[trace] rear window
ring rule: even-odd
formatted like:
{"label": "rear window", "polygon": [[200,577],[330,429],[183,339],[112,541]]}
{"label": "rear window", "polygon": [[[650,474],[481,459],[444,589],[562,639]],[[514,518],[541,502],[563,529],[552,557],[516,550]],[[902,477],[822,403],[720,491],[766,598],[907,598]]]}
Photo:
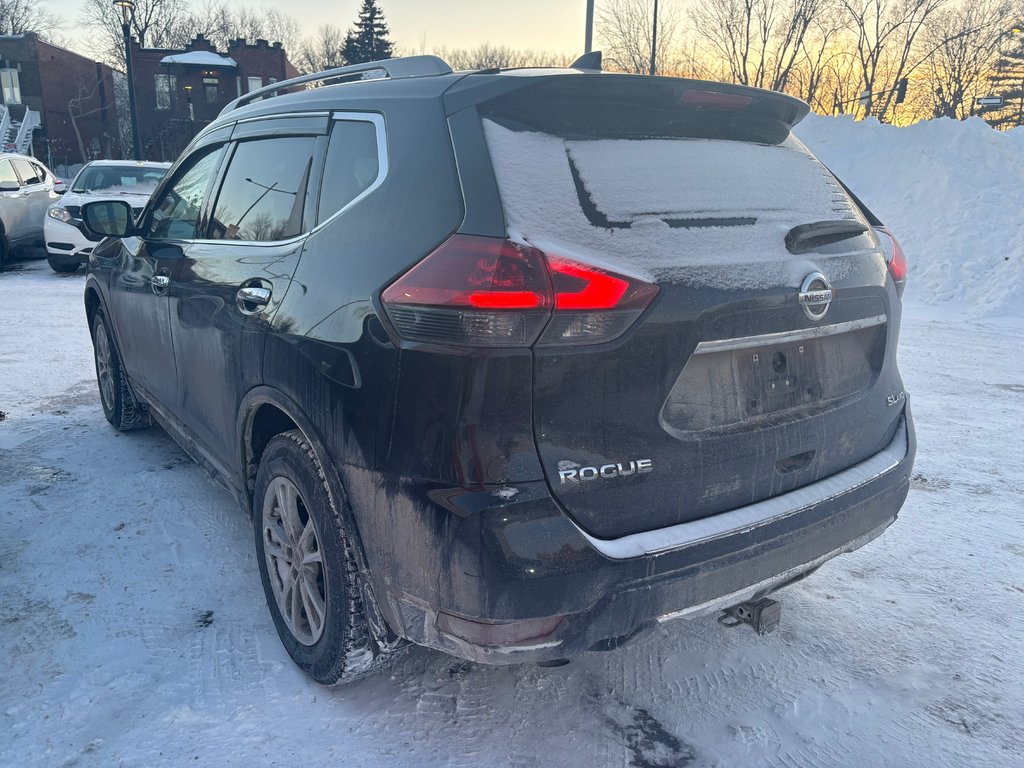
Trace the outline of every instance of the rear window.
{"label": "rear window", "polygon": [[785,235],[792,227],[816,221],[844,219],[864,221],[834,177],[791,134],[775,144],[712,138],[643,138],[635,134],[623,138],[566,136],[533,130],[516,121],[484,119],[484,127],[510,235],[543,250],[600,264],[648,279],[753,287],[789,281],[795,258],[785,247]]}

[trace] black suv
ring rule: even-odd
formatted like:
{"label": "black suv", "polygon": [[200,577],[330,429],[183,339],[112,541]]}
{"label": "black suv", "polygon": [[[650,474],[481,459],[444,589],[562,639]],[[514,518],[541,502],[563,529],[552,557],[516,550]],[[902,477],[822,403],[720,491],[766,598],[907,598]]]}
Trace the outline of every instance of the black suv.
{"label": "black suv", "polygon": [[660,622],[728,609],[735,620],[753,620],[766,595],[879,535],[894,519],[906,496],[916,442],[895,356],[907,262],[888,230],[789,132],[809,107],[783,94],[719,83],[601,73],[582,64],[569,69],[455,72],[432,56],[348,67],[276,84],[238,99],[192,141],[136,221],[123,202],[91,202],[82,213],[93,231],[109,235],[91,254],[85,297],[105,415],[119,430],[159,422],[188,452],[227,484],[253,516],[257,558],[273,621],[292,659],[320,683],[351,680],[379,666],[409,641],[483,663],[554,662],[588,650],[611,650]]}

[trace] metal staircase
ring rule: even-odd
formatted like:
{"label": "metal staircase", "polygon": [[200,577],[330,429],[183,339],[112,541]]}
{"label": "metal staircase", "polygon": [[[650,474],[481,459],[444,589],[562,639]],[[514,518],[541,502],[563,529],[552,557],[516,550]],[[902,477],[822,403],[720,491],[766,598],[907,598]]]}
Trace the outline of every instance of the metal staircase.
{"label": "metal staircase", "polygon": [[21,154],[31,154],[31,149],[33,132],[41,126],[40,112],[25,108],[18,110],[21,114],[17,114],[4,104],[0,104],[0,139],[2,143],[0,149],[4,152],[15,152]]}

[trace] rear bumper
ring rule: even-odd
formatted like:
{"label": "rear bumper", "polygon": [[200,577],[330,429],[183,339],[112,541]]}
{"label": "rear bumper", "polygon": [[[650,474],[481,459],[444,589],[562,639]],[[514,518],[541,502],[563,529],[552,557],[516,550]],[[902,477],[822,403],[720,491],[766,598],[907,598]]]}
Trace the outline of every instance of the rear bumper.
{"label": "rear bumper", "polygon": [[[799,579],[833,557],[855,549],[882,533],[894,520],[907,494],[916,446],[909,406],[902,427],[882,457],[865,472],[833,476],[817,493],[803,489],[774,498],[771,506],[753,505],[733,515],[732,523],[681,532],[664,528],[662,538],[597,540],[583,532],[553,501],[544,482],[474,490],[445,488],[409,481],[392,486],[384,515],[380,498],[373,520],[358,520],[378,602],[394,631],[411,641],[475,661],[494,664],[546,661],[616,647],[662,622],[706,613],[759,597]],[[565,616],[550,634],[506,645],[482,645],[447,632],[444,614],[480,622],[503,623],[557,616]],[[367,509],[355,493],[355,509]]]}

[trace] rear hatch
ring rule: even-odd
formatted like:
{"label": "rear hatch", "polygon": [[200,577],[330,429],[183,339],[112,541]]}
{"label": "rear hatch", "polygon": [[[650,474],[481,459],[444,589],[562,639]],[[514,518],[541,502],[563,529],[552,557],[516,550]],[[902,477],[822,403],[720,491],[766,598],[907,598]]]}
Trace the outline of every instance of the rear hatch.
{"label": "rear hatch", "polygon": [[[663,78],[583,75],[540,78],[478,106],[510,237],[554,257],[575,260],[658,286],[657,296],[636,323],[614,340],[596,344],[535,347],[534,431],[545,474],[554,496],[582,527],[595,536],[609,538],[699,519],[798,488],[847,468],[886,447],[896,428],[900,409],[889,407],[887,397],[902,392],[894,356],[899,311],[876,235],[843,187],[788,130],[807,111],[802,103],[779,94],[729,86]],[[802,225],[829,222],[805,232]]]}

